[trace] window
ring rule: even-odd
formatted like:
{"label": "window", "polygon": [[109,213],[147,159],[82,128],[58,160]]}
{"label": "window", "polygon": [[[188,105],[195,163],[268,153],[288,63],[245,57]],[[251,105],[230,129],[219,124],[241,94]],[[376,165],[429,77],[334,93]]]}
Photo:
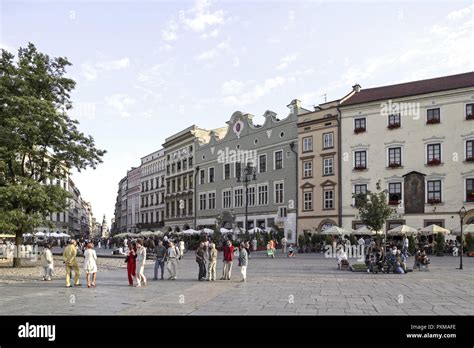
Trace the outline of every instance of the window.
{"label": "window", "polygon": [[282,182],[276,182],[274,185],[275,203],[276,204],[282,204],[284,200],[284,183]]}
{"label": "window", "polygon": [[242,170],[241,169],[242,167],[241,162],[236,162],[235,165],[235,176],[236,178],[240,178],[242,174]]}
{"label": "window", "polygon": [[193,200],[194,199],[190,198],[188,200],[188,214],[191,215],[193,214]]}
{"label": "window", "polygon": [[151,179],[150,182],[150,190],[153,190],[154,188],[153,184],[154,185],[153,179]]}
{"label": "window", "polygon": [[214,192],[210,192],[208,195],[208,203],[209,201],[208,208],[210,210],[214,210],[216,207],[216,193]]}
{"label": "window", "polygon": [[175,171],[176,164],[173,163],[171,167],[171,172],[174,173]]}
{"label": "window", "polygon": [[469,202],[474,202],[474,179],[470,178],[471,179],[466,179],[466,201]]}
{"label": "window", "polygon": [[189,188],[192,189],[193,189],[193,177],[191,174],[189,177]]}
{"label": "window", "polygon": [[230,179],[230,164],[224,164],[224,180],[226,180]]}
{"label": "window", "polygon": [[304,137],[303,140],[303,152],[311,152],[313,149],[313,140],[311,136],[309,137]]}
{"label": "window", "polygon": [[324,209],[333,209],[334,207],[334,190],[330,189],[332,190],[324,190]]}
{"label": "window", "polygon": [[304,192],[303,195],[303,203],[304,201],[303,207],[305,211],[308,211],[313,210],[312,197],[312,192]]}
{"label": "window", "polygon": [[181,162],[178,162],[177,165],[177,171],[180,171],[181,169]]}
{"label": "window", "polygon": [[215,169],[216,168],[213,167],[209,168],[208,177],[209,175],[208,181],[209,179],[209,183],[213,183],[214,181],[214,177]]}
{"label": "window", "polygon": [[205,193],[203,194],[199,194],[200,206],[199,204],[200,210],[206,210],[206,195]]}
{"label": "window", "polygon": [[248,198],[248,206],[251,207],[255,206],[255,186],[250,186],[252,187],[248,187],[248,195],[247,200]]}
{"label": "window", "polygon": [[367,151],[365,150],[361,151],[355,151],[354,155],[355,159],[354,168],[356,170],[362,170],[367,168]]}
{"label": "window", "polygon": [[436,108],[432,109],[428,109],[427,112],[427,124],[435,124],[440,123],[440,110],[439,108]]}
{"label": "window", "polygon": [[441,201],[441,181],[439,180],[432,180],[434,181],[429,181],[427,182],[428,194],[427,192],[428,203],[434,204],[436,203],[440,203]]}
{"label": "window", "polygon": [[235,189],[234,190],[234,207],[237,208],[242,207],[243,205],[243,188],[237,188]]}
{"label": "window", "polygon": [[200,171],[200,179],[199,184],[201,185],[205,183],[205,170],[203,169],[201,170]]}
{"label": "window", "polygon": [[356,195],[361,194],[366,194],[367,192],[367,184],[358,184],[354,185],[354,192]]}
{"label": "window", "polygon": [[182,178],[183,182],[183,190],[187,190],[187,177],[185,176]]}
{"label": "window", "polygon": [[173,202],[175,201],[171,202],[171,216],[174,217],[175,215],[175,202]]}
{"label": "window", "polygon": [[188,160],[189,164],[189,167],[192,167],[193,165],[193,159],[191,156]]}
{"label": "window", "polygon": [[173,178],[172,183],[172,193],[175,193],[176,191],[176,182]]}
{"label": "window", "polygon": [[312,176],[312,161],[306,161],[304,162],[303,163],[303,177],[306,178],[311,178]]}
{"label": "window", "polygon": [[466,119],[469,120],[470,120],[474,119],[474,104],[472,103],[466,105]]}
{"label": "window", "polygon": [[282,169],[283,167],[283,151],[281,150],[274,152],[274,162],[275,166],[274,168],[275,170]]}
{"label": "window", "polygon": [[266,156],[266,154],[262,154],[264,155],[259,155],[259,173],[263,173],[267,171]]}
{"label": "window", "polygon": [[329,157],[331,158],[324,158],[323,161],[323,175],[332,175],[333,173],[333,157]]}
{"label": "window", "polygon": [[428,144],[427,147],[427,164],[430,165],[439,165],[441,162],[441,144],[437,143],[438,144]]}
{"label": "window", "polygon": [[187,170],[187,159],[184,159],[182,162],[182,166],[183,170]]}
{"label": "window", "polygon": [[268,203],[268,185],[264,184],[266,185],[259,185],[258,188],[258,205],[267,205]]}
{"label": "window", "polygon": [[223,191],[223,208],[226,209],[230,209],[232,205],[232,193],[230,190],[227,190]]}
{"label": "window", "polygon": [[333,134],[332,132],[330,133],[324,133],[323,136],[323,149],[331,148],[334,146],[333,141]]}
{"label": "window", "polygon": [[474,161],[474,140],[469,140],[467,141],[466,142],[466,161]]}
{"label": "window", "polygon": [[388,128],[391,129],[399,128],[401,124],[401,121],[400,114],[392,114],[388,116]]}
{"label": "window", "polygon": [[400,167],[401,165],[401,147],[394,147],[388,149],[388,166],[389,168],[393,168]]}
{"label": "window", "polygon": [[365,132],[366,130],[366,118],[357,118],[355,119],[354,120],[354,131],[356,134]]}
{"label": "window", "polygon": [[402,184],[400,183],[389,183],[388,191],[389,195],[389,204],[392,205],[398,205],[402,199]]}
{"label": "window", "polygon": [[181,179],[179,178],[177,178],[177,191],[180,192],[181,192]]}
{"label": "window", "polygon": [[278,211],[278,215],[280,218],[284,218],[287,217],[287,208],[285,207],[279,207]]}

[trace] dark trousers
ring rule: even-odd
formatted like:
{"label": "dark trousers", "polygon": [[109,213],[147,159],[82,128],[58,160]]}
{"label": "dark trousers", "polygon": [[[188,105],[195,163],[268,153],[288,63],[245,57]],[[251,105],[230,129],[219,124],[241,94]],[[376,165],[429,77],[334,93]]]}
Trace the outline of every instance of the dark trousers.
{"label": "dark trousers", "polygon": [[201,261],[197,261],[199,266],[199,274],[198,279],[201,280],[202,278],[206,278],[206,269],[205,264],[203,260],[199,260]]}
{"label": "dark trousers", "polygon": [[164,261],[162,259],[158,259],[155,261],[154,270],[154,279],[157,279],[158,277],[158,271],[160,267],[161,269],[161,279],[163,279],[164,273]]}

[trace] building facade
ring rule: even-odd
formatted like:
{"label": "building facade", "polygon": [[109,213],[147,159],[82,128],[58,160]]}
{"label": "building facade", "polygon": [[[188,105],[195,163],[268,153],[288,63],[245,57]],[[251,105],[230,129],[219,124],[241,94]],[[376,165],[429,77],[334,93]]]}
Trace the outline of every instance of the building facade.
{"label": "building facade", "polygon": [[194,204],[195,154],[196,144],[208,140],[209,136],[209,131],[193,125],[174,135],[165,139],[163,146],[166,158],[166,170],[165,179],[166,183],[165,204],[165,226],[167,230],[181,231],[192,227],[194,223]]}
{"label": "building facade", "polygon": [[[138,225],[140,221],[140,204],[141,182],[141,167],[134,167],[127,172],[126,202],[126,232],[138,232]],[[123,204],[122,206],[122,215],[123,213]]]}
{"label": "building facade", "polygon": [[[296,172],[298,143],[297,132],[297,114],[302,111],[299,101],[295,100],[289,105],[291,112],[287,117],[279,120],[274,112],[268,111],[264,114],[265,120],[263,125],[252,124],[252,115],[235,112],[227,123],[229,125],[219,132],[211,132],[209,141],[198,146],[196,154],[197,176],[197,227],[239,228],[244,229],[246,217],[245,208],[247,204],[248,230],[257,227],[268,231],[276,225],[283,230],[288,240],[293,243],[296,239]],[[230,221],[220,221],[219,227],[216,217],[226,211]],[[256,174],[245,175],[244,169],[249,164]],[[245,176],[250,180],[245,182]]]}
{"label": "building facade", "polygon": [[333,226],[341,226],[340,204],[339,195],[341,186],[339,165],[340,157],[339,145],[340,139],[339,131],[340,125],[338,105],[352,95],[351,93],[341,99],[329,102],[316,106],[314,111],[310,112],[304,111],[298,115],[298,150],[299,154],[298,171],[298,234],[319,233]]}
{"label": "building facade", "polygon": [[474,73],[462,74],[375,88],[361,89],[359,85],[354,86],[355,93],[340,105],[342,140],[341,148],[342,190],[342,223],[344,227],[358,228],[361,224],[352,194],[375,190],[378,180],[388,192],[388,202],[396,211],[390,218],[385,226],[387,230],[403,223],[416,228],[427,226],[432,223],[451,229],[459,227],[459,210],[463,205],[469,211],[465,222],[474,220]]}
{"label": "building facade", "polygon": [[138,226],[140,230],[147,230],[158,229],[164,227],[165,209],[165,183],[166,161],[164,149],[161,149],[141,158],[141,172],[140,215],[140,222]]}

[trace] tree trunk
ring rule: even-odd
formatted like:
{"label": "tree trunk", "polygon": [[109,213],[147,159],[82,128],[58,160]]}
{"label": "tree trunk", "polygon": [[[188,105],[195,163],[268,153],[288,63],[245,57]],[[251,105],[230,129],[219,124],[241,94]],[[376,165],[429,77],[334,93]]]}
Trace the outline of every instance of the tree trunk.
{"label": "tree trunk", "polygon": [[19,256],[20,245],[22,245],[23,241],[23,234],[21,231],[17,231],[16,233],[15,240],[15,248],[13,262],[13,267],[18,268],[16,267],[21,267],[21,259]]}

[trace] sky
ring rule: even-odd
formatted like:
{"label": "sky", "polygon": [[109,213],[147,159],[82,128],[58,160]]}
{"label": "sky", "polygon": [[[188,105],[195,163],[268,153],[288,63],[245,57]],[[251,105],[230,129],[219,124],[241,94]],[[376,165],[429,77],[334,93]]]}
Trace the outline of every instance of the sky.
{"label": "sky", "polygon": [[289,113],[287,106],[293,98],[300,99],[305,108],[346,95],[356,82],[365,88],[472,71],[474,67],[474,1],[468,1],[225,1],[110,1],[0,0],[0,47],[14,53],[32,41],[40,51],[53,56],[66,56],[72,64],[67,74],[78,83],[72,95],[74,106],[70,116],[80,121],[80,130],[93,136],[98,147],[108,151],[98,168],[72,174],[84,199],[91,202],[94,214],[100,221],[104,213],[109,223],[112,218],[119,181],[131,167],[140,165],[140,158],[160,148],[166,138],[193,124],[209,129],[223,127],[235,110],[254,115],[254,123],[263,123],[263,113],[269,109],[284,117]]}

